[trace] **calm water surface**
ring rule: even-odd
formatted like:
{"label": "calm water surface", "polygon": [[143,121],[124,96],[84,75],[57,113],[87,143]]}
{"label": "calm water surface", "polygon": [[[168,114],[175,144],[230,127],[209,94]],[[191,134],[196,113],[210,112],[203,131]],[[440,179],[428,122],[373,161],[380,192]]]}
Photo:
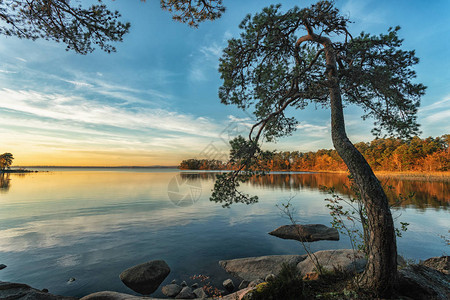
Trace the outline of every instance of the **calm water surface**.
{"label": "calm water surface", "polygon": [[[210,275],[216,285],[228,276],[217,264],[218,260],[252,256],[279,254],[305,254],[298,242],[279,239],[266,233],[289,222],[279,214],[276,204],[286,203],[290,199],[296,210],[296,217],[300,223],[320,223],[329,225],[331,219],[324,200],[328,195],[318,188],[323,185],[336,188],[344,197],[349,192],[343,187],[347,182],[346,176],[333,174],[270,174],[242,187],[245,191],[259,196],[259,202],[253,205],[235,204],[229,209],[222,208],[220,204],[210,202],[209,197],[213,186],[215,173],[207,172],[183,172],[167,169],[58,169],[50,171],[23,175],[13,174],[0,180],[0,262],[9,266],[0,272],[0,281],[23,282],[39,289],[47,288],[53,293],[80,297],[101,290],[110,290],[129,293],[134,293],[120,282],[118,275],[126,268],[152,259],[165,259],[172,271],[163,284],[175,279],[189,281],[189,277],[196,274]],[[416,197],[394,208],[393,213],[397,223],[401,221],[410,223],[408,229],[398,241],[399,253],[406,258],[417,260],[449,253],[450,249],[441,236],[449,237],[449,183],[389,180],[383,179],[383,183],[395,187],[390,197],[415,191]],[[340,241],[324,241],[311,243],[312,250],[350,248],[349,239],[342,235]],[[76,278],[75,282],[67,283],[70,277]],[[153,295],[161,295],[159,291]]]}

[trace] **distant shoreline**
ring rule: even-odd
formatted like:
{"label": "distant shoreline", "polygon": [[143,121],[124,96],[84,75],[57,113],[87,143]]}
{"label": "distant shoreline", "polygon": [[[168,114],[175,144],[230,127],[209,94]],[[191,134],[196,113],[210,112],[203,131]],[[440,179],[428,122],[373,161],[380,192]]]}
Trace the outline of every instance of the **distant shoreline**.
{"label": "distant shoreline", "polygon": [[72,168],[76,169],[85,168],[94,168],[115,169],[119,169],[117,168],[126,169],[140,169],[144,168],[149,169],[147,168],[158,169],[170,169],[175,168],[176,170],[179,166],[16,166],[11,168],[33,168],[37,169],[48,168]]}

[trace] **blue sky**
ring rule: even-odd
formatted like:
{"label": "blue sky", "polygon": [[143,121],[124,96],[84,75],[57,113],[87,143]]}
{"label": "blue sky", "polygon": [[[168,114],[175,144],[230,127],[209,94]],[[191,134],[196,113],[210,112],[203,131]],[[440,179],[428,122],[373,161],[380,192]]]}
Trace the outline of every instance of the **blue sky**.
{"label": "blue sky", "polygon": [[[197,30],[171,20],[170,13],[160,10],[158,1],[116,1],[108,2],[109,7],[121,11],[124,20],[131,22],[132,26],[123,43],[117,44],[117,53],[107,54],[97,50],[85,56],[65,51],[65,45],[42,40],[35,41],[21,40],[14,37],[0,37],[0,152],[12,152],[16,158],[15,165],[175,165],[183,159],[193,157],[222,158],[227,152],[227,138],[236,133],[245,133],[251,121],[246,114],[233,107],[221,105],[217,95],[221,80],[217,70],[219,58],[228,38],[239,36],[238,25],[246,14],[260,11],[263,7],[280,1],[248,0],[244,1],[224,0],[227,11],[218,21],[202,23]],[[394,1],[336,0],[337,6],[355,22],[351,27],[353,35],[363,31],[377,34],[386,31],[389,26],[400,25],[405,49],[414,49],[421,62],[415,68],[418,74],[417,81],[424,83],[428,88],[418,115],[423,137],[450,134],[450,61],[448,57],[450,46],[450,0],[425,1],[398,0]],[[293,136],[282,139],[276,144],[266,145],[269,149],[308,151],[331,147],[329,111],[308,106],[306,110],[293,112],[301,123]],[[371,141],[371,120],[364,121],[360,118],[361,112],[357,107],[347,107],[345,111],[348,132],[353,142]],[[281,1],[284,9],[288,9],[295,5],[308,7],[313,1]]]}

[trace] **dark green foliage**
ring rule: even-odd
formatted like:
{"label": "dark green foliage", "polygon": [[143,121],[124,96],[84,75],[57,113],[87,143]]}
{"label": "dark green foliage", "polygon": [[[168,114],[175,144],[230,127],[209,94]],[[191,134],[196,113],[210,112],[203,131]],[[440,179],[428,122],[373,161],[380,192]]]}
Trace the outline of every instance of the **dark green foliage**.
{"label": "dark green foliage", "polygon": [[424,94],[425,86],[412,83],[416,73],[410,68],[419,62],[414,52],[401,50],[402,41],[398,36],[399,27],[389,30],[387,34],[373,36],[363,33],[354,39],[347,31],[348,20],[328,1],[321,1],[306,9],[294,8],[282,13],[280,5],[267,7],[260,13],[245,18],[239,27],[243,30],[239,39],[230,39],[220,62],[219,70],[224,81],[218,93],[223,104],[234,104],[243,109],[253,107],[258,123],[256,127],[263,128],[266,140],[270,140],[288,135],[294,130],[298,120],[288,116],[285,112],[288,107],[303,109],[310,102],[328,107],[330,83],[325,75],[327,69],[321,45],[302,44],[300,47],[297,42],[300,34],[307,34],[307,26],[324,36],[330,34],[344,36],[345,41],[339,38],[333,42],[338,60],[338,73],[340,88],[346,101],[360,106],[367,112],[362,118],[371,117],[375,119],[376,133],[380,134],[383,128],[387,133],[407,136],[418,132],[416,114],[420,96]]}
{"label": "dark green foliage", "polygon": [[161,8],[168,11],[173,12],[173,19],[180,22],[186,23],[191,26],[197,27],[200,22],[207,20],[214,20],[220,18],[223,13],[225,12],[225,8],[222,4],[222,0],[210,0],[206,1],[202,0],[160,0]]}
{"label": "dark green foliage", "polygon": [[303,296],[303,282],[297,269],[295,265],[283,264],[280,273],[274,278],[276,279],[270,281],[265,285],[253,292],[249,298],[249,299],[254,300],[278,300],[282,299],[289,300],[310,299]]}
{"label": "dark green foliage", "polygon": [[271,152],[267,151],[262,151],[257,143],[245,139],[241,136],[240,136],[230,141],[231,150],[230,151],[229,167],[234,171],[219,175],[218,175],[215,183],[213,192],[210,198],[211,201],[222,203],[222,207],[228,207],[233,203],[242,203],[251,204],[257,202],[258,198],[256,195],[251,197],[247,194],[237,190],[241,183],[246,182],[253,176],[259,176],[264,175],[267,170],[261,163],[265,158],[271,155]]}
{"label": "dark green foliage", "polygon": [[[109,53],[117,49],[109,43],[122,41],[124,35],[129,31],[130,23],[118,21],[121,16],[118,11],[110,11],[104,3],[104,0],[91,0],[94,4],[88,7],[84,7],[74,0],[0,0],[0,34],[35,40],[39,38],[65,43],[68,50],[73,50],[78,53],[85,54],[92,52],[96,46]],[[211,0],[207,1],[199,0],[160,0],[161,8],[173,12],[173,19],[197,27],[200,22],[207,20],[214,20],[221,17],[225,10],[222,4],[222,0]]]}
{"label": "dark green foliage", "polygon": [[128,32],[130,25],[129,23],[123,23],[118,20],[121,16],[119,12],[108,10],[102,0],[95,1],[98,3],[85,8],[78,4],[72,5],[71,0],[42,0],[24,1],[6,0],[0,2],[0,20],[3,22],[0,25],[0,34],[22,38],[33,39],[42,38],[59,42],[64,42],[67,46],[67,50],[73,50],[78,53],[85,54],[93,51],[95,45],[107,52],[115,51],[115,48],[109,43],[112,42],[122,41],[122,36]]}

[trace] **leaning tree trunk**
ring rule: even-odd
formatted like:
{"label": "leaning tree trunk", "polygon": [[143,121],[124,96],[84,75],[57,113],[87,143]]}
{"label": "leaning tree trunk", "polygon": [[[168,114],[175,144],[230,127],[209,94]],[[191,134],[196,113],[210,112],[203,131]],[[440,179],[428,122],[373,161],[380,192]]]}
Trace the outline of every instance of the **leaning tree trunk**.
{"label": "leaning tree trunk", "polygon": [[348,139],[345,129],[342,101],[337,74],[336,58],[331,42],[324,43],[326,59],[328,70],[327,76],[330,84],[329,91],[331,110],[331,121],[332,141],[337,152],[344,161],[353,177],[358,188],[367,213],[368,239],[368,262],[365,270],[361,278],[363,286],[371,290],[380,296],[387,296],[392,292],[392,288],[397,280],[397,260],[396,237],[393,221],[387,197],[379,181],[374,174],[371,168],[363,156]]}

